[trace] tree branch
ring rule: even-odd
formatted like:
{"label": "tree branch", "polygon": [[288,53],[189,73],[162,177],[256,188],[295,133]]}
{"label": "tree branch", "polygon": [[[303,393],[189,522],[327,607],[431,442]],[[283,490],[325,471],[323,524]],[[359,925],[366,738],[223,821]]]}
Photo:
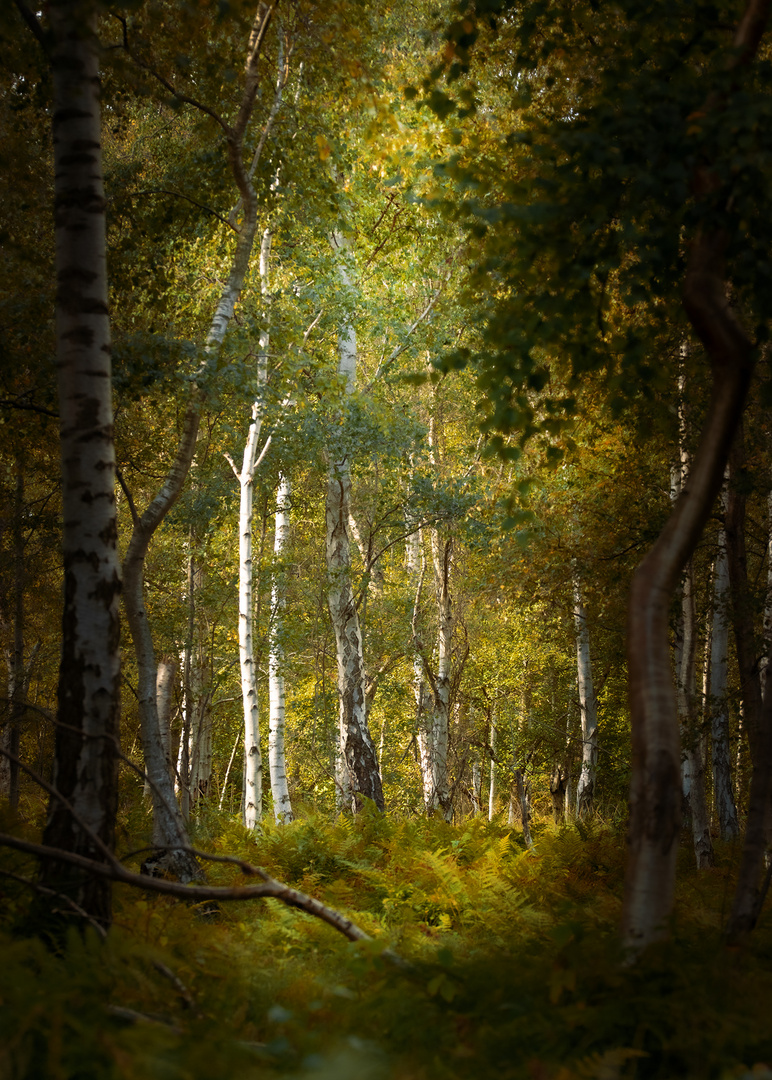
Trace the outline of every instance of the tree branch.
{"label": "tree branch", "polygon": [[[4,833],[0,833],[0,844],[35,856],[72,865],[100,877],[123,883],[148,892],[154,892],[190,901],[238,901],[270,897],[303,911],[325,922],[351,941],[371,940],[370,936],[346,916],[319,901],[272,878],[260,868],[252,868],[253,873],[263,876],[263,884],[250,886],[207,886],[181,883],[152,877],[131,871],[118,862],[108,865],[80,855],[29,841]],[[393,959],[398,955],[386,949],[383,953]]]}

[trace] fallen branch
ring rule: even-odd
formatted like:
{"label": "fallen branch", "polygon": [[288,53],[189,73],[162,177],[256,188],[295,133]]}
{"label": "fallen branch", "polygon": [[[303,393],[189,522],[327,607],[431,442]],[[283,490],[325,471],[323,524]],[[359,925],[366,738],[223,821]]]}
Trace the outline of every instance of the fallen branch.
{"label": "fallen branch", "polygon": [[[117,861],[111,864],[101,863],[83,856],[0,832],[0,844],[38,857],[74,865],[96,876],[118,881],[146,891],[159,893],[187,900],[224,902],[271,897],[322,920],[351,941],[372,940],[369,935],[344,915],[319,901],[274,879],[261,868],[235,860],[243,868],[250,867],[246,872],[262,878],[263,884],[247,886],[209,886],[188,884],[151,877],[131,871]],[[397,955],[386,949],[385,954],[394,960]],[[226,861],[225,857],[215,857],[217,861]]]}

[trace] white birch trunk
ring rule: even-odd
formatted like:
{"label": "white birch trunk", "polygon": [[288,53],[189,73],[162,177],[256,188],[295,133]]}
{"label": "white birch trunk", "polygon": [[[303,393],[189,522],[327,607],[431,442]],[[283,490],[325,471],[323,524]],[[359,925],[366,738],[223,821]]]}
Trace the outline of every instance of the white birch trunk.
{"label": "white birch trunk", "polygon": [[446,820],[450,820],[452,813],[449,787],[448,758],[450,715],[450,686],[454,619],[450,589],[453,543],[451,538],[441,539],[438,530],[431,529],[432,554],[438,615],[438,658],[433,700],[432,731],[432,761],[433,801],[441,810]]}
{"label": "white birch trunk", "polygon": [[576,569],[573,576],[574,616],[577,658],[577,678],[581,719],[582,741],[582,758],[580,776],[577,786],[576,799],[577,817],[587,818],[593,811],[598,755],[598,736],[597,703],[593,685],[591,665],[589,631],[579,578]]}
{"label": "white birch trunk", "polygon": [[482,765],[480,757],[476,756],[472,763],[472,780],[471,793],[473,810],[473,814],[476,816],[482,812]]}
{"label": "white birch trunk", "polygon": [[[345,450],[331,449],[325,510],[326,526],[326,554],[329,586],[328,602],[336,643],[340,730],[342,758],[348,777],[342,776],[338,787],[345,791],[347,784],[351,788],[353,809],[361,809],[361,796],[371,799],[379,809],[384,810],[382,786],[374,745],[368,727],[366,711],[366,685],[362,636],[352,583],[349,535],[350,497],[351,486],[350,461]],[[357,346],[355,331],[350,319],[346,319],[338,330],[339,372],[344,378],[347,395],[354,392],[356,380]],[[340,232],[331,237],[332,246],[338,253],[338,275],[345,290],[352,287],[349,273],[350,245]]]}
{"label": "white birch trunk", "polygon": [[[54,161],[56,296],[56,349],[61,451],[64,595],[53,784],[91,834],[83,829],[60,799],[51,798],[43,843],[102,862],[105,858],[93,836],[112,849],[117,805],[117,752],[120,675],[119,564],[118,560],[108,297],[106,262],[105,205],[101,156],[100,77],[96,44],[96,4],[50,3],[53,84],[52,116]],[[88,916],[107,928],[111,922],[110,882],[46,859],[41,866],[41,885],[67,895]],[[51,907],[66,910],[57,894]]]}
{"label": "white birch trunk", "polygon": [[495,708],[492,708],[490,715],[490,730],[489,737],[490,759],[490,774],[488,808],[488,820],[492,822],[495,811],[496,777],[495,767],[496,737],[497,733]]}
{"label": "white birch trunk", "polygon": [[[713,853],[705,792],[705,765],[699,733],[696,729],[696,620],[693,581],[693,564],[691,558],[686,565],[681,587],[681,635],[680,654],[676,651],[676,705],[682,743],[682,793],[684,805],[690,816],[694,850],[697,867],[702,869],[713,865]],[[684,400],[685,383],[683,375],[679,377],[679,395],[681,403],[679,410],[679,471],[671,485],[671,497],[677,497],[688,483],[690,463],[686,447],[686,423],[683,404]]]}
{"label": "white birch trunk", "polygon": [[212,718],[210,694],[206,685],[209,680],[203,654],[202,643],[199,639],[194,654],[194,662],[191,674],[191,692],[192,710],[189,739],[189,749],[190,775],[189,786],[191,806],[195,805],[199,799],[208,795],[212,776]]}
{"label": "white birch trunk", "polygon": [[[172,465],[160,490],[141,517],[134,512],[134,529],[124,561],[124,600],[138,666],[138,694],[145,762],[153,793],[153,843],[166,851],[164,868],[186,882],[202,875],[200,868],[190,852],[186,827],[166,772],[155,697],[156,669],[152,638],[144,602],[144,563],[152,536],[179,497],[194,456],[203,402],[202,392],[195,386],[188,401],[181,436]],[[243,140],[253,109],[259,85],[258,64],[261,49],[274,9],[260,2],[248,44],[243,93],[235,122],[225,131],[228,158],[243,206],[243,216],[228,276],[211,322],[205,348],[207,368],[215,363],[242,289],[251,258],[257,222],[257,198],[242,157]]]}
{"label": "white birch trunk", "polygon": [[[266,384],[269,340],[268,322],[269,286],[269,270],[272,236],[271,227],[265,227],[261,240],[259,269],[264,307],[265,327],[260,331],[257,376],[257,396],[252,407],[252,418],[243,454],[241,472],[232,465],[240,486],[239,533],[239,655],[244,725],[244,825],[251,830],[256,828],[263,814],[263,761],[260,740],[259,704],[254,644],[253,609],[253,551],[252,538],[254,477],[262,457],[268,449],[267,442],[259,456],[258,451],[264,410],[262,396]],[[289,72],[283,36],[280,34],[277,79],[272,107],[248,174],[247,187],[254,194],[251,183],[265,141],[278,114]],[[251,215],[250,203],[242,197],[237,209],[243,205]]]}
{"label": "white birch trunk", "polygon": [[[260,333],[257,372],[258,396],[252,406],[252,418],[243,453],[241,471],[236,473],[240,488],[239,531],[239,655],[244,723],[244,824],[250,831],[257,827],[263,812],[263,761],[260,740],[259,705],[256,662],[254,653],[253,598],[253,525],[254,479],[259,457],[258,452],[263,416],[262,393],[267,381],[267,355],[269,344],[267,325]],[[268,295],[268,275],[272,233],[266,227],[261,241],[260,262],[261,287],[265,300]]]}
{"label": "white birch trunk", "polygon": [[290,485],[286,477],[281,475],[278,492],[275,525],[274,554],[277,566],[274,570],[272,593],[272,607],[269,640],[269,762],[274,815],[277,823],[289,823],[293,818],[286,773],[285,750],[285,686],[283,670],[284,662],[282,638],[285,602],[281,561],[285,557],[289,539]]}
{"label": "white birch trunk", "polygon": [[[415,728],[425,809],[430,810],[433,804],[434,786],[432,740],[432,721],[425,679],[424,648],[420,635],[423,584],[425,576],[426,562],[423,547],[423,532],[419,527],[406,538],[406,561],[409,581],[413,588],[414,598],[411,622],[412,662],[412,686],[416,709],[415,718]],[[408,519],[407,526],[411,527],[414,523]]]}
{"label": "white birch trunk", "polygon": [[[159,730],[164,753],[170,778],[174,780],[174,767],[172,762],[171,739],[171,714],[174,682],[177,671],[177,661],[170,657],[163,657],[159,662],[157,671],[156,692],[159,722]],[[146,777],[144,788],[144,797],[149,800],[152,794],[149,783]]]}

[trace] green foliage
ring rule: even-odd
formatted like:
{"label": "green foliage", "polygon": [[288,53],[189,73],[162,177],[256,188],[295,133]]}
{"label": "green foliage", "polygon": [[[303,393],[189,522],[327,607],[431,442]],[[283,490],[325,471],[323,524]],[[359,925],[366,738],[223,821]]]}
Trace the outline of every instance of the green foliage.
{"label": "green foliage", "polygon": [[[328,821],[312,815],[281,829],[268,824],[256,838],[235,825],[209,828],[209,845],[261,863],[294,885],[343,910],[373,936],[372,943],[348,944],[326,925],[275,901],[226,906],[216,922],[197,913],[198,909],[120,887],[116,894],[116,923],[107,940],[73,931],[59,954],[13,932],[28,903],[28,891],[5,879],[0,980],[0,1075],[16,1080],[48,1076],[71,1080],[154,1077],[193,1080],[222,1076],[266,1077],[487,1078],[586,1080],[763,1076],[772,1051],[766,1012],[772,980],[768,971],[772,940],[766,923],[742,955],[721,945],[717,930],[732,869],[731,851],[722,848],[717,869],[699,877],[685,864],[673,941],[630,968],[622,965],[615,932],[626,846],[621,834],[599,826],[540,831],[534,851],[525,851],[517,832],[477,818],[453,827],[439,820],[389,819],[371,809],[355,820]],[[27,859],[5,852],[2,867],[29,874]],[[234,881],[234,869],[215,864],[209,869],[212,882]],[[390,944],[410,965],[397,968],[382,951]]]}

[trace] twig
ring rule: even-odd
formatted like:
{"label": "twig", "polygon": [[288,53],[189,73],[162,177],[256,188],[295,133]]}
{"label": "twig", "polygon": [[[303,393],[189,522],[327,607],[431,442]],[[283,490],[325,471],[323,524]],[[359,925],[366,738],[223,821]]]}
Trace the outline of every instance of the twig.
{"label": "twig", "polygon": [[119,484],[125,495],[128,503],[132,519],[133,524],[136,528],[140,521],[132,495],[125,481],[121,470],[116,466],[115,471]]}
{"label": "twig", "polygon": [[114,1016],[120,1019],[133,1023],[145,1023],[160,1026],[169,1031],[178,1035],[182,1034],[182,1028],[163,1018],[142,1013],[127,1007],[109,1004],[107,1007],[107,1011]]}
{"label": "twig", "polygon": [[[351,941],[371,940],[370,935],[341,913],[317,900],[274,879],[259,868],[253,868],[265,876],[261,885],[228,887],[187,884],[153,877],[130,871],[116,860],[110,865],[70,852],[25,840],[5,833],[0,833],[0,844],[41,858],[76,866],[98,877],[105,878],[144,890],[187,900],[224,902],[265,898],[275,898],[289,906],[299,909],[325,922]],[[397,956],[390,950],[385,950],[383,955]],[[398,957],[397,962],[405,963]]]}
{"label": "twig", "polygon": [[183,1002],[187,1008],[193,1008],[196,1002],[188,989],[182,982],[165,964],[158,960],[154,960],[153,965],[157,971],[170,981],[178,992]]}
{"label": "twig", "polygon": [[163,188],[157,188],[125,193],[128,197],[140,196],[158,194],[163,194],[182,199],[201,209],[217,219],[238,234],[239,229],[227,219],[212,208],[199,202],[186,194]]}

